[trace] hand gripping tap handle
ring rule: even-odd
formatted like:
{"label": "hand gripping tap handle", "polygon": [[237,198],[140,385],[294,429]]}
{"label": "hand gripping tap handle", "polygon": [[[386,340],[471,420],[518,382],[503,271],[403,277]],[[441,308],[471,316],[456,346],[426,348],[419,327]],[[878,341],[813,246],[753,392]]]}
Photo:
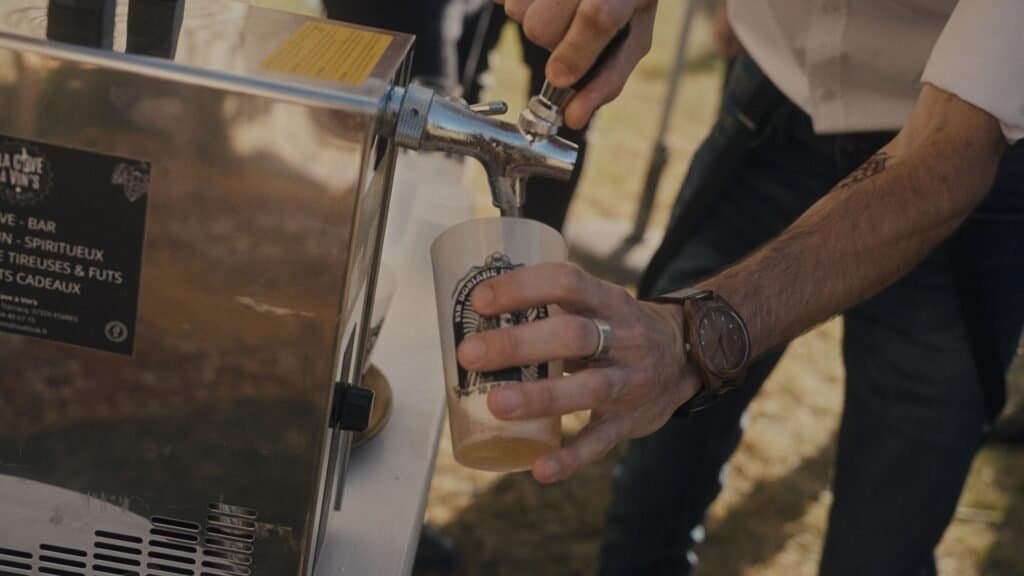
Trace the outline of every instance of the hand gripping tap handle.
{"label": "hand gripping tap handle", "polygon": [[610,59],[622,46],[631,33],[631,25],[627,23],[613,38],[601,53],[587,73],[570,88],[555,88],[550,81],[546,81],[541,92],[541,96],[557,109],[561,110],[576,93],[594,80]]}
{"label": "hand gripping tap handle", "polygon": [[526,108],[521,112],[518,123],[521,132],[532,141],[542,141],[556,135],[563,122],[563,109],[577,92],[591,82],[604,67],[609,59],[623,44],[631,32],[631,26],[627,23],[604,49],[588,72],[570,88],[556,88],[550,81],[546,81],[540,93],[531,98]]}

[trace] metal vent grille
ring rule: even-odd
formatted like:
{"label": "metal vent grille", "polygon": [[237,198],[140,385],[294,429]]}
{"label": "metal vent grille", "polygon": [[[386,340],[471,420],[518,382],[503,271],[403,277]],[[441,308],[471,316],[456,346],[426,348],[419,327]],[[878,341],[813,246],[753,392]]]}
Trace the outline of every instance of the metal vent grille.
{"label": "metal vent grille", "polygon": [[92,568],[96,575],[139,576],[142,563],[143,547],[143,541],[141,537],[97,530],[94,548]]}
{"label": "metal vent grille", "polygon": [[252,555],[256,536],[256,524],[257,514],[255,510],[218,503],[210,503],[208,509],[202,576],[248,576],[251,572]]}
{"label": "metal vent grille", "polygon": [[29,576],[33,567],[33,555],[27,552],[5,548],[0,548],[0,576]]}
{"label": "metal vent grille", "polygon": [[94,547],[89,551],[46,543],[39,545],[38,553],[0,547],[0,576],[250,576],[257,530],[256,511],[246,508],[215,503],[208,505],[208,515],[204,524],[178,519],[158,516],[150,518],[149,534],[137,535],[98,530],[94,534]]}
{"label": "metal vent grille", "polygon": [[149,544],[146,561],[147,575],[158,576],[194,576],[199,556],[198,545],[201,539],[202,528],[199,524],[185,520],[163,517],[152,517]]}
{"label": "metal vent grille", "polygon": [[85,571],[87,567],[87,551],[48,544],[40,544],[38,558],[38,572],[42,575],[65,576],[86,576]]}

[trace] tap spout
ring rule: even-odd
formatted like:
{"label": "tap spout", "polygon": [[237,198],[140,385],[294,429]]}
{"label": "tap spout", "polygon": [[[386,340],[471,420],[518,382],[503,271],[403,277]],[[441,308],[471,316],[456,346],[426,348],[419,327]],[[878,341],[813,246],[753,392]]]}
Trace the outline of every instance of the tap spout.
{"label": "tap spout", "polygon": [[505,215],[518,215],[524,201],[521,183],[534,176],[543,176],[567,181],[575,169],[578,158],[578,146],[559,137],[539,139],[529,137],[514,124],[496,119],[474,111],[464,103],[439,96],[429,89],[414,86],[405,88],[394,88],[386,109],[392,112],[384,116],[394,118],[384,126],[393,125],[396,142],[403,147],[419,150],[441,151],[473,157],[481,163],[486,171],[494,205]]}

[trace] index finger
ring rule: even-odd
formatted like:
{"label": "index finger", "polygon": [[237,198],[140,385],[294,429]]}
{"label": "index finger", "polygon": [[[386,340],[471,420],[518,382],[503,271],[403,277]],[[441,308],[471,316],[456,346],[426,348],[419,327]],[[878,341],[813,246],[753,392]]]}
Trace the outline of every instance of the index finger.
{"label": "index finger", "polygon": [[615,36],[629,21],[632,15],[632,3],[628,0],[582,0],[566,35],[552,53],[547,65],[546,76],[556,87],[569,87],[582,78],[594,65],[605,48]]}
{"label": "index finger", "polygon": [[564,263],[546,263],[517,269],[480,284],[474,289],[471,297],[474,310],[488,316],[554,304],[571,313],[592,316],[597,314],[606,300],[602,283],[575,266]]}

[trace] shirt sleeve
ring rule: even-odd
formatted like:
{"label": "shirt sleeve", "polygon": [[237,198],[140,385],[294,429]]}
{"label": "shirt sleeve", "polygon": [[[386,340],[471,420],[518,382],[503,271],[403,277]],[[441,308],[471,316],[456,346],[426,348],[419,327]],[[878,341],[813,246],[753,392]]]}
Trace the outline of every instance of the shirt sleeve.
{"label": "shirt sleeve", "polygon": [[960,0],[933,49],[921,80],[953,94],[994,116],[1000,123],[1005,137],[1011,144],[1024,137],[1024,40],[1024,0]]}

